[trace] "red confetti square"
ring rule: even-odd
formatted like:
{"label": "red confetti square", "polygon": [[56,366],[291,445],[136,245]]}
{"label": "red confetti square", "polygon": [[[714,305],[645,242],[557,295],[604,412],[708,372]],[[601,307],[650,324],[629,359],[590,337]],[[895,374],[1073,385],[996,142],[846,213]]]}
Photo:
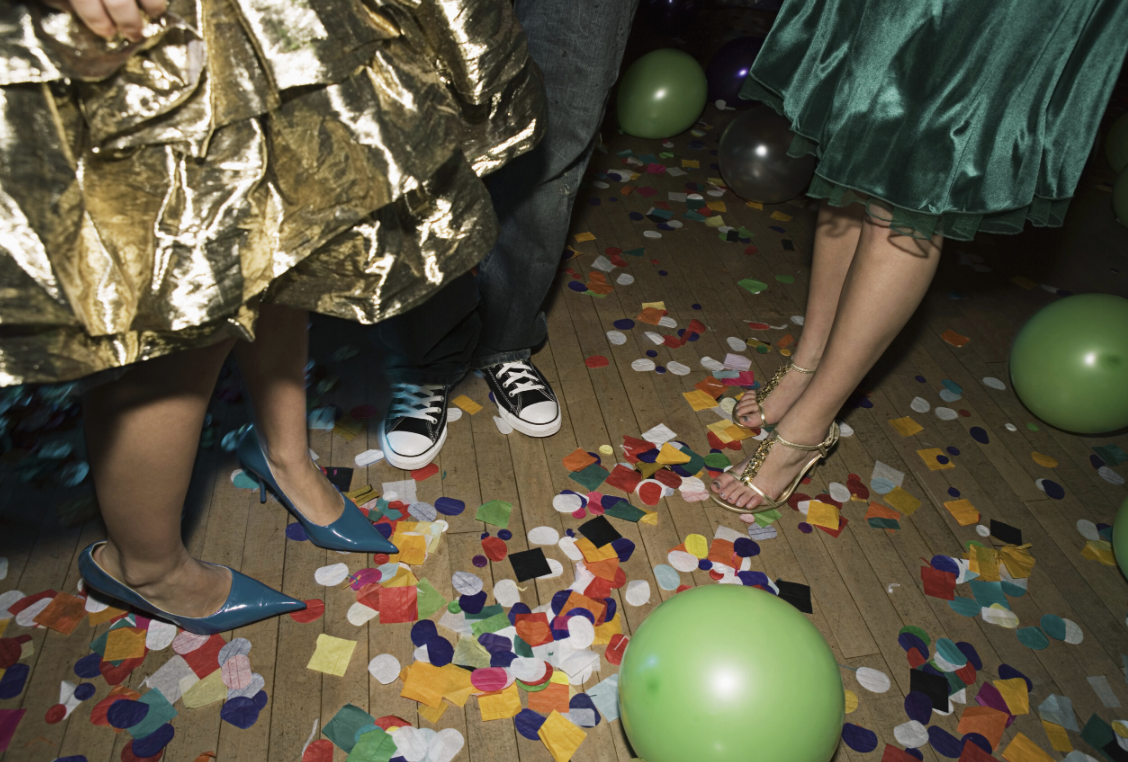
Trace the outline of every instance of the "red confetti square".
{"label": "red confetti square", "polygon": [[218,661],[219,653],[226,643],[221,635],[214,634],[198,648],[182,656],[197,676],[202,679],[221,667]]}
{"label": "red confetti square", "polygon": [[547,614],[543,613],[515,615],[515,624],[517,635],[530,646],[544,645],[554,641]]}
{"label": "red confetti square", "polygon": [[609,485],[629,494],[633,493],[641,480],[641,474],[620,464],[617,464],[605,481],[605,485]]}
{"label": "red confetti square", "polygon": [[921,567],[921,578],[924,585],[924,591],[926,595],[945,600],[952,601],[955,597],[956,576],[953,572],[942,571],[929,567]]}
{"label": "red confetti square", "polygon": [[905,751],[891,745],[887,744],[880,762],[918,762],[916,758]]}
{"label": "red confetti square", "polygon": [[315,621],[323,615],[325,608],[325,604],[323,600],[319,599],[306,600],[307,608],[303,610],[291,613],[290,616],[293,620],[299,623],[309,623]]}
{"label": "red confetti square", "polygon": [[627,645],[630,639],[622,634],[616,634],[611,637],[610,642],[605,651],[605,657],[608,662],[614,665],[620,664]]}
{"label": "red confetti square", "polygon": [[834,538],[838,538],[849,522],[845,517],[840,515],[840,522],[838,528],[834,530],[821,526],[816,527]]}
{"label": "red confetti square", "polygon": [[381,624],[412,622],[418,620],[417,599],[417,588],[413,586],[404,586],[392,588],[381,588],[379,595],[380,619]]}
{"label": "red confetti square", "polygon": [[[969,741],[964,744],[962,752],[957,762],[994,762],[994,757],[985,752],[974,743]],[[883,758],[882,762],[886,762]]]}
{"label": "red confetti square", "polygon": [[663,469],[656,472],[653,477],[657,481],[671,488],[676,489],[682,484],[682,478],[670,470]]}
{"label": "red confetti square", "polygon": [[607,367],[609,364],[609,360],[605,356],[599,355],[591,356],[585,359],[585,365],[589,368],[598,368]]}

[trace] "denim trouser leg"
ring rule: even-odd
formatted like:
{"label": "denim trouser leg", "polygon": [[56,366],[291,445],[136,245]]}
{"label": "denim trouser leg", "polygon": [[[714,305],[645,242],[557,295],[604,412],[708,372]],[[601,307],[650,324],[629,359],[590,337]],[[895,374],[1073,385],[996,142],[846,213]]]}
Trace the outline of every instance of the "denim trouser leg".
{"label": "denim trouser leg", "polygon": [[539,146],[491,175],[488,182],[501,225],[498,243],[480,265],[482,331],[472,364],[478,368],[529,357],[531,349],[544,341],[548,329],[541,307],[555,278],[569,227],[571,213],[581,179],[591,154],[610,90],[615,82],[638,0],[516,0],[515,11],[527,34],[531,55],[544,73],[548,104],[547,132]]}

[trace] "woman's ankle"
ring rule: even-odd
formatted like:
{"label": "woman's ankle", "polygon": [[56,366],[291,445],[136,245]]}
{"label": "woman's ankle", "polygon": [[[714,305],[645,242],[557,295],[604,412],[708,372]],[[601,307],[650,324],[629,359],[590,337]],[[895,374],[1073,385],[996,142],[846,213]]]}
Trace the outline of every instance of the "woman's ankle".
{"label": "woman's ankle", "polygon": [[101,551],[94,559],[115,578],[130,588],[137,589],[159,584],[184,570],[187,564],[196,563],[184,548],[183,553],[175,553],[166,558],[156,559],[144,559],[134,558],[122,553],[111,541],[102,546]]}

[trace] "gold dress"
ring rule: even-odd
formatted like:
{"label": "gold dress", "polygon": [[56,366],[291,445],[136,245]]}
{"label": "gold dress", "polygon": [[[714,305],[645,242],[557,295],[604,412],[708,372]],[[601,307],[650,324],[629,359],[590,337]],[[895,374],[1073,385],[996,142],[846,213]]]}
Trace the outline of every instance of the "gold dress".
{"label": "gold dress", "polygon": [[69,14],[49,11],[35,2],[0,1],[0,385],[69,380],[233,336],[252,339],[259,303],[276,303],[368,323],[405,311],[478,262],[494,243],[497,223],[481,177],[534,146],[543,130],[543,88],[508,0],[171,0],[168,14],[148,25],[144,41],[131,44],[103,42]]}

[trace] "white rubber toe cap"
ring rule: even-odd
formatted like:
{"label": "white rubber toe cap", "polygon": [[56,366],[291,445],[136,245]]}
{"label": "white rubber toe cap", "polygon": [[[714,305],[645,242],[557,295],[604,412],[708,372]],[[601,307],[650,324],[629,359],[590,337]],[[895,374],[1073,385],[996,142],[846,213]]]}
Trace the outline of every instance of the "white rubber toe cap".
{"label": "white rubber toe cap", "polygon": [[530,423],[537,424],[546,424],[556,420],[559,416],[559,407],[557,403],[552,401],[545,401],[536,403],[522,409],[520,414],[520,418]]}
{"label": "white rubber toe cap", "polygon": [[397,431],[386,434],[387,446],[396,453],[400,455],[411,457],[422,455],[436,445],[428,437],[412,432]]}

